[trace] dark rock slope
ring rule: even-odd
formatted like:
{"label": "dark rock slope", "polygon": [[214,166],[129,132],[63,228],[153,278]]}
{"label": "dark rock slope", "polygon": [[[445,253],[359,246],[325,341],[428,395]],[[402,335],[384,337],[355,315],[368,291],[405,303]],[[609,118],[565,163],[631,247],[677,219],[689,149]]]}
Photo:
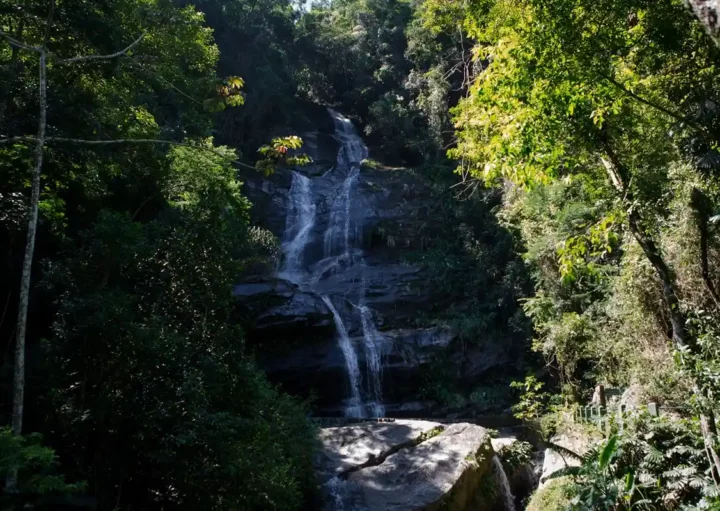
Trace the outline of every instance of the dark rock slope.
{"label": "dark rock slope", "polygon": [[[386,414],[398,416],[413,416],[422,413],[426,404],[419,398],[420,369],[434,354],[452,345],[453,335],[449,329],[438,327],[428,328],[425,319],[433,304],[433,298],[423,284],[426,276],[422,267],[407,262],[411,253],[423,248],[423,233],[432,226],[433,195],[428,184],[410,170],[362,167],[356,182],[348,214],[355,230],[353,236],[362,252],[362,263],[323,273],[322,265],[325,239],[332,210],[346,175],[335,170],[340,143],[332,133],[315,131],[303,134],[307,150],[313,158],[313,164],[298,171],[310,179],[315,200],[315,219],[302,256],[308,271],[319,277],[311,293],[275,274],[253,276],[239,283],[235,290],[239,308],[252,319],[247,325],[249,345],[256,347],[258,359],[272,380],[280,383],[287,391],[304,396],[313,395],[318,413],[329,415],[343,414],[342,400],[348,396],[345,358],[336,340],[337,333],[331,312],[321,296],[331,296],[339,313],[347,318],[346,327],[363,375],[366,362],[362,344],[362,324],[352,313],[357,306],[347,294],[362,283],[364,304],[372,310],[375,324],[382,337],[382,383]],[[282,240],[286,230],[288,214],[293,206],[291,194],[292,170],[280,170],[270,176],[244,175],[245,192],[253,204],[252,214],[255,224],[267,228]],[[485,370],[505,361],[498,353],[479,353],[480,367]]]}

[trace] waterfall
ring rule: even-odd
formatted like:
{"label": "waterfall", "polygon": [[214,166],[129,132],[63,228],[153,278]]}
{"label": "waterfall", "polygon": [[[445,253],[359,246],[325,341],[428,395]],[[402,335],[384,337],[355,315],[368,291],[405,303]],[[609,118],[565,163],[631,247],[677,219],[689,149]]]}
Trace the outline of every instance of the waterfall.
{"label": "waterfall", "polygon": [[[320,278],[324,272],[342,269],[343,265],[347,267],[359,264],[365,267],[361,249],[357,246],[361,243],[361,226],[352,224],[352,197],[360,172],[360,163],[368,157],[368,150],[351,121],[337,112],[328,110],[335,121],[335,137],[340,143],[337,159],[336,170],[347,174],[331,206],[328,224],[324,239],[324,254],[327,262],[321,266],[322,270],[315,278]],[[371,310],[365,304],[365,278],[359,293],[359,311],[363,334],[363,342],[367,373],[367,402],[363,404],[360,395],[355,393],[361,389],[359,372],[355,373],[358,366],[357,356],[351,343],[342,339],[346,329],[340,316],[333,312],[339,335],[339,341],[345,357],[348,374],[351,384],[351,405],[346,411],[346,416],[354,416],[358,407],[363,417],[367,414],[374,417],[383,417],[385,412],[382,402],[382,370],[381,351],[383,338],[377,330]]]}
{"label": "waterfall", "polygon": [[294,283],[299,283],[302,270],[304,251],[315,223],[316,206],[312,195],[310,179],[297,172],[293,171],[292,176],[292,183],[289,194],[290,206],[286,222],[286,229],[283,237],[286,241],[281,246],[284,257],[284,261],[279,275]]}
{"label": "waterfall", "polygon": [[504,507],[504,511],[515,511],[515,500],[512,494],[510,484],[499,457],[495,455],[492,460],[494,480],[502,496]]}
{"label": "waterfall", "polygon": [[345,415],[348,417],[358,418],[363,416],[362,401],[360,392],[361,378],[357,357],[351,342],[346,328],[343,321],[336,308],[328,296],[322,295],[322,299],[332,313],[338,334],[338,342],[344,356],[351,389],[351,396],[349,405],[346,408]]}
{"label": "waterfall", "polygon": [[362,140],[357,134],[355,128],[350,120],[330,108],[329,112],[333,119],[335,124],[335,135],[341,145],[338,154],[337,161],[338,167],[343,168],[353,164],[357,165],[368,157],[368,150]]}
{"label": "waterfall", "polygon": [[331,498],[331,507],[332,511],[345,511],[346,487],[345,488],[346,483],[338,477],[336,476],[329,480],[324,484],[328,487],[328,492]]}
{"label": "waterfall", "polygon": [[386,412],[382,403],[382,395],[381,378],[382,374],[381,345],[383,338],[376,329],[371,310],[367,306],[361,305],[360,310],[363,332],[365,353],[368,376],[369,393],[372,400],[368,405],[372,417],[383,417]]}
{"label": "waterfall", "polygon": [[[351,251],[352,249],[350,241],[351,223],[351,193],[359,175],[359,167],[353,166],[349,171],[348,175],[343,182],[340,192],[333,202],[330,212],[330,216],[327,229],[324,238],[324,249],[325,257],[329,257],[340,248],[340,257],[351,261]],[[338,246],[338,241],[342,241],[342,245]]]}
{"label": "waterfall", "polygon": [[[323,182],[338,183],[331,188],[334,195],[328,209],[327,226],[323,238],[323,249],[324,259],[313,266],[314,271],[310,271],[311,264],[305,260],[305,249],[311,241],[316,222],[317,208],[311,179],[297,172],[293,172],[289,198],[290,203],[281,247],[284,258],[277,275],[301,287],[303,291],[318,294],[332,314],[337,333],[338,345],[343,355],[351,393],[345,411],[346,417],[384,416],[385,411],[382,402],[382,352],[384,337],[378,332],[372,310],[365,303],[364,260],[361,246],[362,240],[362,222],[353,221],[352,199],[356,195],[360,172],[360,163],[368,157],[368,150],[351,121],[337,112],[329,110],[335,124],[335,138],[340,144],[335,167],[319,178]],[[345,295],[357,298],[351,314],[343,316],[336,306],[340,302],[319,291],[321,281],[357,266],[361,266],[362,286],[349,284]],[[364,388],[357,354],[349,336],[348,329],[359,323],[362,328],[363,352],[367,371],[366,384]],[[343,176],[341,181],[334,177],[338,175]]]}

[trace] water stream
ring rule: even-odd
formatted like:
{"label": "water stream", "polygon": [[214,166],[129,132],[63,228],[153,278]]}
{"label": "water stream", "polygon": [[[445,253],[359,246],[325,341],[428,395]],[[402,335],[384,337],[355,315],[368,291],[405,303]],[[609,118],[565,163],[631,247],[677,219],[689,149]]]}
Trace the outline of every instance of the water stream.
{"label": "water stream", "polygon": [[501,462],[498,456],[493,456],[492,460],[494,480],[498,491],[499,491],[503,500],[504,507],[504,511],[516,511],[515,504],[515,499],[512,493],[510,484]]}
{"label": "water stream", "polygon": [[302,281],[303,273],[304,252],[310,238],[310,235],[315,223],[316,207],[311,189],[311,182],[309,178],[297,172],[292,172],[292,183],[289,194],[290,200],[290,208],[286,222],[286,229],[283,237],[284,241],[281,248],[284,255],[283,264],[279,273],[281,277],[297,284]]}
{"label": "water stream", "polygon": [[328,296],[323,295],[321,297],[333,316],[337,332],[339,345],[345,358],[346,368],[351,388],[351,395],[349,403],[346,408],[345,413],[347,417],[359,418],[364,416],[363,411],[362,400],[360,392],[361,378],[357,356],[350,340],[347,330],[343,321],[332,301]]}
{"label": "water stream", "polygon": [[[313,180],[297,172],[293,172],[286,227],[281,248],[284,256],[278,275],[298,285],[303,291],[315,292],[322,280],[342,272],[359,267],[364,273],[365,265],[362,250],[361,221],[354,220],[352,205],[357,193],[361,161],[368,157],[368,150],[351,121],[337,112],[329,110],[335,124],[335,137],[340,144],[335,167],[330,172],[344,176],[342,180],[337,180],[328,212],[327,226],[323,235],[323,259],[312,266],[305,258],[305,251],[312,240],[318,214],[317,198],[313,192]],[[373,312],[365,303],[365,283],[362,277],[362,284],[349,286],[344,296],[319,295],[333,316],[336,329],[338,345],[343,355],[350,391],[344,412],[347,417],[383,417],[385,412],[382,402],[382,350],[384,338],[377,328]],[[365,388],[356,349],[348,332],[348,322],[359,320],[363,333],[361,350],[364,355],[367,375]],[[319,179],[334,179],[326,174]]]}
{"label": "water stream", "polygon": [[361,318],[363,331],[363,335],[369,392],[372,400],[366,404],[373,417],[383,417],[385,414],[385,409],[382,403],[382,365],[381,352],[383,340],[375,325],[371,310],[367,306],[363,305],[359,307]]}

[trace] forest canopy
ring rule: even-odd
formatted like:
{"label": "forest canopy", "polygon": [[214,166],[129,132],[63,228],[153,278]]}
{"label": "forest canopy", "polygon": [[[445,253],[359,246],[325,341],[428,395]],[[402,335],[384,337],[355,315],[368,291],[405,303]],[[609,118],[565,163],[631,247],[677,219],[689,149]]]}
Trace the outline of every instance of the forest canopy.
{"label": "forest canopy", "polygon": [[[5,277],[0,285],[1,470],[9,503],[20,505],[44,494],[92,495],[99,509],[312,509],[315,491],[311,463],[315,434],[307,405],[270,384],[245,344],[243,327],[234,320],[233,285],[252,268],[276,264],[277,239],[252,223],[238,170],[270,174],[278,167],[303,165],[298,127],[317,122],[314,106],[337,108],[354,120],[382,168],[411,167],[435,189],[437,224],[417,259],[433,272],[427,284],[438,297],[435,321],[453,325],[461,342],[473,343],[488,329],[518,352],[519,367],[529,374],[515,408],[524,419],[549,422],[590,400],[594,387],[640,388],[644,399],[678,411],[670,420],[633,419],[624,433],[586,457],[573,482],[571,509],[717,509],[720,478],[717,429],[720,334],[720,51],[715,3],[696,0],[335,0],[300,6],[289,0],[0,0],[0,247]],[[441,366],[427,376],[426,395],[439,403],[464,401],[465,383]]]}

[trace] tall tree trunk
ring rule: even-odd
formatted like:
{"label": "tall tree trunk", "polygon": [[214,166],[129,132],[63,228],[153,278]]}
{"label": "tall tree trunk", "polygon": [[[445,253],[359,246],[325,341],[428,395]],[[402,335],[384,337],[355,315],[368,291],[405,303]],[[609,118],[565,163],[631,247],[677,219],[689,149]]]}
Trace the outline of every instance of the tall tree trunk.
{"label": "tall tree trunk", "polygon": [[[32,268],[38,219],[39,207],[40,187],[46,138],[47,114],[47,59],[46,46],[39,51],[39,115],[37,140],[35,150],[35,162],[32,178],[30,208],[28,218],[27,239],[22,269],[17,320],[13,386],[13,406],[11,423],[13,435],[22,435],[25,386],[25,357],[27,320]],[[6,480],[6,491],[13,493],[17,491],[17,467],[10,470]]]}
{"label": "tall tree trunk", "polygon": [[639,214],[636,210],[631,208],[628,212],[628,222],[630,230],[659,277],[663,287],[663,295],[668,308],[672,329],[672,339],[674,344],[679,347],[686,347],[689,343],[685,327],[686,318],[681,310],[673,275],[663,258],[654,240],[646,234],[641,225],[641,219]]}
{"label": "tall tree trunk", "polygon": [[701,22],[712,39],[720,46],[720,0],[685,0],[686,4],[688,5],[700,22]]}
{"label": "tall tree trunk", "polygon": [[711,278],[708,259],[708,224],[711,208],[709,201],[703,192],[696,188],[692,190],[690,205],[693,210],[699,232],[700,240],[700,259],[702,278],[706,288],[718,309],[720,309],[720,296]]}
{"label": "tall tree trunk", "polygon": [[25,343],[29,297],[31,281],[31,274],[37,228],[39,207],[40,185],[44,155],[47,120],[47,89],[46,66],[47,57],[44,50],[40,53],[39,66],[39,77],[40,87],[39,98],[40,110],[37,140],[35,151],[35,164],[33,172],[31,196],[26,245],[22,268],[17,326],[13,391],[12,429],[14,434],[20,435],[22,431],[25,382]]}
{"label": "tall tree trunk", "polygon": [[660,251],[652,237],[647,234],[643,228],[641,218],[636,208],[632,207],[633,199],[632,191],[626,186],[629,181],[628,173],[607,141],[604,144],[607,157],[602,159],[610,180],[622,198],[631,205],[627,210],[629,228],[631,232],[659,277],[663,287],[663,295],[667,305],[672,327],[672,340],[677,347],[686,347],[688,343],[685,326],[685,318],[680,308],[680,303],[673,274],[664,260]]}

